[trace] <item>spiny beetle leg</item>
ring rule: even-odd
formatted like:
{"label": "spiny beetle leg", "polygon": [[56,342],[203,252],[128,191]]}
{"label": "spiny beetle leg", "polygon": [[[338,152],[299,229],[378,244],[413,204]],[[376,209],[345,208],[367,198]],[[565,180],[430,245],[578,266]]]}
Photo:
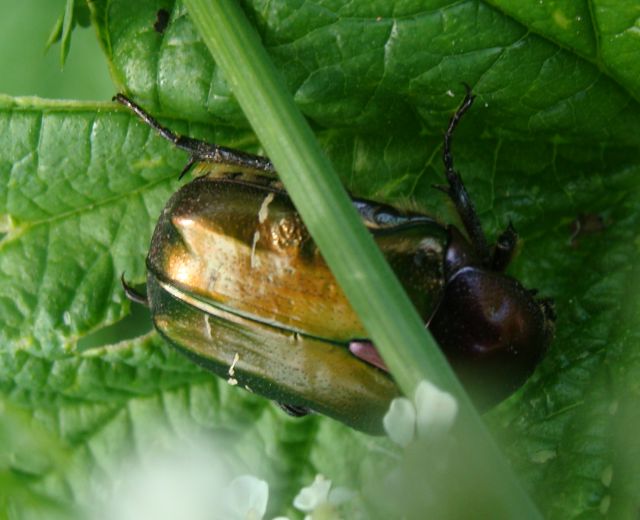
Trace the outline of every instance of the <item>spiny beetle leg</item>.
{"label": "spiny beetle leg", "polygon": [[447,130],[444,136],[443,159],[448,184],[448,188],[444,190],[452,200],[477,253],[485,265],[489,266],[491,262],[491,255],[478,215],[459,174],[454,169],[451,147],[453,134],[462,117],[472,105],[475,98],[469,86],[465,83],[466,93],[465,98],[450,120]]}
{"label": "spiny beetle leg", "polygon": [[190,153],[191,157],[181,176],[196,162],[200,161],[237,166],[241,168],[271,174],[275,173],[274,165],[267,158],[260,156],[239,151],[177,134],[160,124],[157,120],[138,105],[124,95],[119,93],[113,99],[133,112],[146,124],[152,128],[161,136],[171,142],[177,147]]}

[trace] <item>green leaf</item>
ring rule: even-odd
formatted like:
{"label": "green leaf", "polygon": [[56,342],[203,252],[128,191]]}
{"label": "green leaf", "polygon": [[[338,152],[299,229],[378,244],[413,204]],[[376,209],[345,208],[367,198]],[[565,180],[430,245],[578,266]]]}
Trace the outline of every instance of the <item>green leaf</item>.
{"label": "green leaf", "polygon": [[638,62],[633,51],[637,44],[640,33],[639,10],[637,3],[630,1],[599,0],[594,2],[548,1],[531,0],[518,2],[510,2],[503,0],[489,0],[491,4],[538,34],[564,48],[571,50],[599,68],[623,87],[636,101],[640,96],[637,78],[640,71]]}
{"label": "green leaf", "polygon": [[[557,335],[546,357],[526,386],[486,416],[536,503],[548,518],[635,517],[640,505],[639,401],[640,395],[638,238],[640,111],[636,12],[631,4],[593,0],[589,10],[569,2],[446,2],[418,3],[358,2],[245,2],[245,8],[343,180],[357,195],[425,209],[446,222],[455,222],[455,214],[431,184],[442,183],[441,138],[445,123],[462,96],[461,80],[470,84],[479,98],[455,136],[454,157],[491,239],[511,220],[522,237],[520,253],[508,272],[557,302]],[[72,509],[86,512],[119,473],[121,458],[130,453],[141,459],[172,444],[191,445],[194,435],[223,446],[237,471],[257,474],[270,481],[270,516],[285,513],[297,491],[321,471],[338,483],[355,489],[394,458],[385,440],[367,438],[325,418],[289,419],[259,398],[217,382],[171,350],[145,324],[139,329],[118,328],[130,309],[117,280],[123,271],[132,283],[144,282],[144,261],[151,231],[186,159],[126,113],[110,105],[1,98],[0,103],[0,323],[0,394],[5,407],[0,417],[0,508],[15,511],[14,517],[63,516]],[[256,152],[259,146],[181,4],[169,0],[101,1],[90,3],[93,19],[117,85],[177,131]],[[152,26],[161,7],[171,12],[170,24],[161,35]],[[28,433],[33,457],[10,457]],[[52,444],[41,444],[42,431]],[[574,232],[577,218],[584,230]],[[111,339],[99,338],[108,329]]]}
{"label": "green leaf", "polygon": [[[466,126],[495,135],[521,139],[638,143],[638,106],[626,90],[594,64],[536,34],[482,2],[439,2],[429,9],[417,3],[380,5],[361,2],[342,5],[325,2],[276,4],[256,1],[247,6],[275,63],[282,72],[302,111],[315,122],[326,127],[350,126],[371,132],[392,131],[410,124],[424,124],[432,135],[439,135],[459,100],[463,81],[471,85],[481,100]],[[122,0],[96,4],[96,16],[105,23],[101,37],[114,61],[115,72],[122,87],[156,113],[160,111],[194,120],[210,121],[213,117],[241,125],[244,119],[235,103],[230,103],[230,91],[180,4],[174,6],[170,25],[161,36],[152,29],[156,11],[168,2],[144,0],[133,6]],[[633,40],[628,51],[632,55]]]}

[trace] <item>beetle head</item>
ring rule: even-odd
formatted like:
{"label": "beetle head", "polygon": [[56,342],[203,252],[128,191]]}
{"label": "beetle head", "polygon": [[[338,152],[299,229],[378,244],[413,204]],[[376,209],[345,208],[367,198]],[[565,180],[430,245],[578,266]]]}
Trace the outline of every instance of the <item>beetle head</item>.
{"label": "beetle head", "polygon": [[430,330],[478,405],[485,407],[503,399],[521,385],[532,372],[542,357],[553,336],[555,317],[551,301],[533,298],[535,291],[528,291],[516,280],[500,272],[493,271],[482,266],[475,259],[465,239],[452,227],[450,241],[445,261],[446,282],[442,297],[428,324]]}

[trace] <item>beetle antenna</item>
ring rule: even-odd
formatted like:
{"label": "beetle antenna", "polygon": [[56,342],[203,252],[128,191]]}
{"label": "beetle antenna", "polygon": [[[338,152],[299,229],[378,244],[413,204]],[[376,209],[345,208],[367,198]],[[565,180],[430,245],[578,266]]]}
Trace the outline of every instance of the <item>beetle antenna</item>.
{"label": "beetle antenna", "polygon": [[125,281],[125,273],[123,272],[121,276],[121,284],[126,296],[129,300],[142,305],[149,307],[149,303],[146,295],[143,294],[135,289]]}
{"label": "beetle antenna", "polygon": [[275,174],[275,169],[270,160],[264,157],[235,150],[204,141],[177,134],[161,124],[152,116],[141,107],[123,94],[118,93],[113,100],[128,108],[146,124],[152,128],[162,137],[171,142],[177,147],[190,153],[191,157],[188,167],[199,161],[230,165],[252,170],[268,174]]}
{"label": "beetle antenna", "polygon": [[474,247],[485,265],[490,264],[491,260],[488,244],[475,208],[459,174],[454,169],[453,159],[451,148],[453,134],[462,117],[472,105],[475,98],[469,85],[463,83],[466,90],[465,98],[450,120],[444,136],[443,159],[448,184],[447,188],[438,188],[447,193],[453,202]]}

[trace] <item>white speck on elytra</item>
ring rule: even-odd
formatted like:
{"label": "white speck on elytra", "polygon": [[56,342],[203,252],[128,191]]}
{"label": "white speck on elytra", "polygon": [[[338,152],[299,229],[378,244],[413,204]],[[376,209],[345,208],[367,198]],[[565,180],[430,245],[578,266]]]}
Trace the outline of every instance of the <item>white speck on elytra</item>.
{"label": "white speck on elytra", "polygon": [[212,340],[211,326],[209,320],[209,315],[205,313],[204,318],[205,329],[208,339]]}
{"label": "white speck on elytra", "polygon": [[260,231],[256,230],[253,237],[251,252],[250,261],[250,265],[252,269],[256,266],[256,261],[255,255],[256,245],[260,238]]}
{"label": "white speck on elytra", "polygon": [[238,353],[236,352],[234,356],[233,360],[228,370],[228,375],[230,376],[234,376],[235,374],[235,367],[240,358]]}
{"label": "white speck on elytra", "polygon": [[264,223],[268,216],[268,208],[270,204],[274,199],[275,195],[273,192],[270,192],[265,198],[262,203],[258,213],[258,220],[260,224]]}
{"label": "white speck on elytra", "polygon": [[236,386],[238,383],[237,379],[230,377],[227,381],[229,385],[234,386]]}

